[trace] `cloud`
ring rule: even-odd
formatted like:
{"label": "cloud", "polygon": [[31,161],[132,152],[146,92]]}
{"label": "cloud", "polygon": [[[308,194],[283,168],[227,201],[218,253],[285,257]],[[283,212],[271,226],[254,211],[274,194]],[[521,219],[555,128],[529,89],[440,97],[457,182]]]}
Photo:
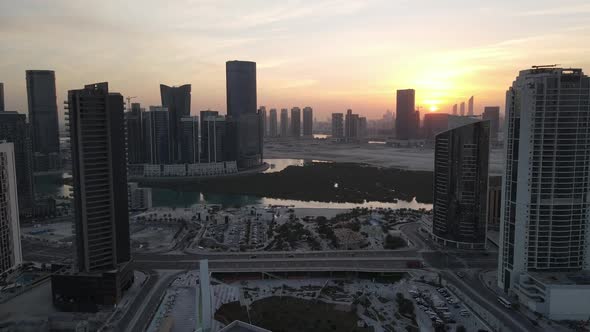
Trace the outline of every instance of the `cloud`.
{"label": "cloud", "polygon": [[518,16],[554,16],[573,15],[577,15],[590,13],[590,4],[569,5],[565,3],[561,3],[559,7],[540,9],[529,11],[517,12],[513,15]]}

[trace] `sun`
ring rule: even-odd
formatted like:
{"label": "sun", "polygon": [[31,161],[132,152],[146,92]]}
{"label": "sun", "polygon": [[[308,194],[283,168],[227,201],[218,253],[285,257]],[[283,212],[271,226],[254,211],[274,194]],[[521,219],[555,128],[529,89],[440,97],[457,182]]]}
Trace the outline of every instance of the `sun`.
{"label": "sun", "polygon": [[430,112],[435,112],[439,110],[439,107],[435,105],[431,105],[429,108]]}

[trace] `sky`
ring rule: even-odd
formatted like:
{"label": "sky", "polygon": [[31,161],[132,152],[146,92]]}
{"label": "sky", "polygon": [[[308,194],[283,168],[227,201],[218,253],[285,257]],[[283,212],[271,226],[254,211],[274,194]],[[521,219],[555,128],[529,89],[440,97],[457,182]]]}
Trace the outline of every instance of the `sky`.
{"label": "sky", "polygon": [[159,84],[175,85],[192,84],[192,113],[211,108],[225,114],[225,62],[229,60],[247,60],[257,62],[258,104],[269,108],[314,107],[314,117],[322,121],[333,112],[343,112],[349,108],[369,118],[380,118],[388,109],[395,111],[395,89],[416,88],[417,105],[424,111],[449,112],[452,104],[475,97],[475,112],[480,113],[485,105],[504,105],[505,92],[520,70],[536,65],[553,64],[590,70],[590,2],[583,0],[548,1],[544,0],[495,1],[445,0],[172,0],[106,0],[98,1],[76,0],[0,0],[0,81],[5,83],[6,109],[27,112],[25,69],[50,69],[56,72],[58,104],[61,109],[69,89],[77,89],[88,83],[108,81],[111,90],[132,97],[146,107],[160,104]]}

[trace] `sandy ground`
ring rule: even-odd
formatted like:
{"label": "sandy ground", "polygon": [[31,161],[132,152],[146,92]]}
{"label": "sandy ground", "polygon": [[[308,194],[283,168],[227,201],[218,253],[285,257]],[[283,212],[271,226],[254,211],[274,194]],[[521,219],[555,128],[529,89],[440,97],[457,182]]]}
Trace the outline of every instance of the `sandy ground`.
{"label": "sandy ground", "polygon": [[56,223],[39,225],[39,227],[23,227],[21,231],[25,235],[31,236],[36,238],[43,239],[51,241],[61,241],[72,237],[73,235],[72,222],[59,222],[61,223]]}
{"label": "sandy ground", "polygon": [[[265,158],[281,158],[315,160],[338,162],[359,162],[381,167],[392,167],[413,170],[432,171],[434,166],[434,148],[401,148],[388,146],[381,144],[340,144],[320,141],[312,143],[308,141],[289,141],[288,143],[276,141],[265,144],[264,154]],[[490,154],[490,175],[501,175],[504,163],[503,153],[503,149],[493,149]]]}

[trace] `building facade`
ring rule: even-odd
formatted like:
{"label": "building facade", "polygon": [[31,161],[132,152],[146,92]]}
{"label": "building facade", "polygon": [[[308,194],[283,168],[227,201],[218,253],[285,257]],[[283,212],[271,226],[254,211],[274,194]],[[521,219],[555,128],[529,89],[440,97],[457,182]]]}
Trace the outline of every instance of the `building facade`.
{"label": "building facade", "polygon": [[415,89],[407,89],[405,90],[397,90],[396,103],[396,138],[402,140],[414,139],[418,137],[419,120],[418,116],[418,122],[416,121],[415,100]]}
{"label": "building facade", "polygon": [[130,111],[125,112],[126,131],[127,143],[127,155],[129,164],[137,164],[144,163],[146,160],[145,156],[146,148],[145,147],[146,143],[144,139],[143,118],[143,112],[139,103],[132,103]]}
{"label": "building facade", "polygon": [[289,131],[289,113],[288,109],[284,108],[282,110],[281,108],[280,121],[280,136],[285,139],[288,135]]}
{"label": "building facade", "polygon": [[[590,78],[579,69],[559,68],[551,66],[538,66],[521,72],[506,93],[506,113],[505,134],[506,167],[503,182],[498,275],[498,286],[508,293],[517,295],[522,303],[534,310],[555,319],[587,319],[590,314],[590,302],[583,303],[579,301],[590,298],[589,278],[578,276],[590,268],[590,238],[588,230],[590,226],[590,148]],[[559,291],[562,279],[578,281],[567,285],[578,289]],[[540,289],[555,289],[556,293],[549,295]]]}
{"label": "building facade", "polygon": [[332,113],[331,130],[333,140],[334,139],[343,139],[344,137],[344,114],[342,113]]}
{"label": "building facade", "polygon": [[1,274],[17,266],[22,263],[22,254],[20,233],[19,210],[17,191],[17,180],[14,147],[13,143],[0,142],[0,239],[0,274]]}
{"label": "building facade", "polygon": [[4,85],[1,81],[0,83],[0,112],[1,112],[5,111],[5,107],[4,90]]}
{"label": "building facade", "polygon": [[59,132],[55,76],[54,71],[46,70],[26,70],[26,77],[29,121],[32,127],[32,140],[33,146],[34,166],[36,171],[45,171],[60,168],[60,159]]}
{"label": "building facade", "polygon": [[181,157],[181,143],[181,133],[180,128],[181,122],[181,118],[190,116],[191,104],[191,85],[187,84],[180,86],[169,86],[161,84],[160,87],[162,107],[165,107],[169,113],[168,121],[170,146],[169,157],[171,162],[178,161]]}
{"label": "building facade", "polygon": [[426,140],[430,140],[430,141],[434,140],[435,136],[439,133],[447,130],[449,126],[449,115],[442,113],[427,113],[424,115],[423,128],[423,136]]}
{"label": "building facade", "polygon": [[290,128],[290,136],[295,138],[299,138],[301,135],[301,109],[298,107],[294,107],[291,109]]}
{"label": "building facade", "polygon": [[14,149],[14,160],[15,160],[18,191],[18,201],[19,213],[21,217],[28,217],[33,214],[35,199],[34,177],[33,176],[34,164],[32,151],[31,128],[29,123],[27,123],[25,115],[14,112],[6,112],[0,112],[0,140],[13,143]]}
{"label": "building facade", "polygon": [[170,113],[166,107],[154,106],[150,106],[149,110],[143,114],[143,122],[144,138],[146,150],[146,161],[153,164],[167,164],[172,162],[171,155],[171,136],[169,122]]}
{"label": "building facade", "polygon": [[277,137],[278,135],[278,124],[277,111],[275,108],[271,108],[269,112],[269,116],[268,123],[269,126],[268,131],[268,136],[271,137]]}
{"label": "building facade", "polygon": [[489,152],[489,122],[480,121],[455,128],[438,134],[435,141],[434,192],[432,235],[433,239],[447,246],[468,249],[484,249],[486,244],[487,203]]}
{"label": "building facade", "polygon": [[472,95],[468,100],[468,108],[467,115],[470,116],[474,116],[474,98]]}
{"label": "building facade", "polygon": [[180,152],[179,161],[182,163],[186,163],[191,164],[200,162],[199,128],[199,116],[185,116],[180,119],[180,128],[179,126],[180,134]]}
{"label": "building facade", "polygon": [[303,136],[308,137],[313,137],[313,109],[310,107],[305,107],[303,110]]}
{"label": "building facade", "polygon": [[500,115],[500,106],[486,106],[482,115],[482,119],[490,121],[491,127],[490,126],[491,136],[491,142],[495,144],[498,140],[499,127]]}

